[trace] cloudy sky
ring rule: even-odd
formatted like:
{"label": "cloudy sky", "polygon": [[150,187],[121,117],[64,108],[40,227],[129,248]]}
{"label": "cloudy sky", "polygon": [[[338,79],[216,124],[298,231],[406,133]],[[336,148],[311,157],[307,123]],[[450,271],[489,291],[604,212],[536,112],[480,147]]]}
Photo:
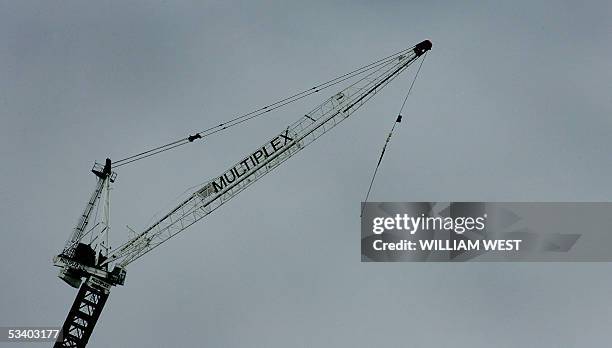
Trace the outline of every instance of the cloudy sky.
{"label": "cloudy sky", "polygon": [[[198,131],[429,38],[433,44],[381,169],[371,199],[380,201],[609,201],[612,197],[610,149],[612,145],[612,7],[608,1],[488,2],[330,1],[227,2],[179,1],[0,1],[0,217],[2,221],[0,249],[0,325],[60,326],[77,292],[58,279],[50,258],[60,250],[96,183],[89,170],[94,161],[121,157]],[[364,347],[368,346],[541,347],[607,347],[612,323],[612,267],[606,263],[553,263],[377,264],[360,262],[359,208],[381,147],[411,81],[412,68],[361,109],[355,116],[198,224],[129,266],[126,286],[114,289],[90,342],[90,347]],[[112,240],[126,240],[128,226],[140,231],[175,204],[185,190],[219,174],[272,137],[326,96],[319,95],[226,133],[119,169],[112,196]]]}

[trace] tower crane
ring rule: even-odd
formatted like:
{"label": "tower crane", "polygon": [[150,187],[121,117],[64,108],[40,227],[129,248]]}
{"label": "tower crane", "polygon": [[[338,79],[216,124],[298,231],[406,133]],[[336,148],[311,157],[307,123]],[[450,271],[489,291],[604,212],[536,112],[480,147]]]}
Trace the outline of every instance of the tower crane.
{"label": "tower crane", "polygon": [[[127,266],[205,217],[336,126],[355,112],[419,58],[432,48],[432,44],[428,39],[418,44],[366,66],[359,74],[365,75],[344,89],[334,94],[319,105],[276,134],[262,145],[222,173],[207,182],[162,217],[115,249],[111,249],[108,243],[110,184],[115,181],[117,175],[113,168],[164,151],[164,146],[121,160],[117,166],[107,158],[104,164],[95,164],[92,170],[97,179],[96,186],[64,248],[53,260],[54,265],[60,268],[59,277],[71,286],[79,289],[62,328],[62,336],[53,347],[85,347],[99,318],[113,286],[124,285]],[[168,148],[191,142],[211,133],[201,132],[174,143],[170,143]],[[103,208],[102,222],[89,227],[95,207]],[[307,90],[309,95],[332,85],[327,83]],[[274,108],[285,103],[286,99],[274,104]],[[268,111],[267,107],[260,109],[263,113]],[[234,124],[244,119],[237,118]]]}

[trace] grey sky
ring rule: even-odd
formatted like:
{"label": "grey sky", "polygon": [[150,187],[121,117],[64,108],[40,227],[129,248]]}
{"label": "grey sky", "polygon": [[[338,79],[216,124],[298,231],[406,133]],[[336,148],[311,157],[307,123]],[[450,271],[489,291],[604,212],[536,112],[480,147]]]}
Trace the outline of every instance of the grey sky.
{"label": "grey sky", "polygon": [[[426,39],[434,42],[376,183],[371,199],[383,201],[609,201],[612,196],[610,149],[612,145],[612,31],[610,2],[443,2],[413,3],[406,1],[283,2],[63,1],[0,1],[0,216],[3,226],[0,247],[0,325],[61,325],[76,292],[57,278],[50,258],[60,250],[95,183],[89,167],[107,156],[118,158],[192,133]],[[348,121],[185,233],[129,266],[126,286],[114,289],[91,341],[90,347],[160,347],[175,346],[244,347],[361,347],[369,346],[564,347],[607,346],[612,319],[610,264],[360,264],[359,206],[384,139],[413,76],[405,73]],[[125,224],[139,230],[170,207],[184,190],[220,173],[326,97],[321,95],[233,131],[121,169],[113,193],[113,237],[120,241],[127,236]]]}

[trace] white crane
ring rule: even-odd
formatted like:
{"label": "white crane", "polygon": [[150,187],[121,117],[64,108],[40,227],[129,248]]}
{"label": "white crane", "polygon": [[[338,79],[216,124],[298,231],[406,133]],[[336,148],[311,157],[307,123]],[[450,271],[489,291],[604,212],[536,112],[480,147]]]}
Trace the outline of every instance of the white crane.
{"label": "white crane", "polygon": [[[206,216],[333,128],[351,115],[432,47],[430,40],[425,41],[330,81],[220,125],[180,140],[113,163],[108,158],[104,165],[96,164],[92,170],[97,178],[96,187],[68,241],[61,253],[53,258],[54,265],[60,267],[59,277],[73,287],[80,288],[62,328],[63,337],[53,347],[85,347],[91,335],[113,285],[124,285],[127,265],[133,262]],[[182,145],[264,113],[310,94],[318,92],[348,78],[360,75],[358,80],[330,97],[322,103],[276,134],[269,140],[220,175],[215,177],[193,193],[185,200],[160,219],[111,252],[108,244],[109,216],[108,204],[110,184],[114,182],[116,175],[112,168]],[[97,203],[103,207],[102,221],[88,229],[90,218]]]}

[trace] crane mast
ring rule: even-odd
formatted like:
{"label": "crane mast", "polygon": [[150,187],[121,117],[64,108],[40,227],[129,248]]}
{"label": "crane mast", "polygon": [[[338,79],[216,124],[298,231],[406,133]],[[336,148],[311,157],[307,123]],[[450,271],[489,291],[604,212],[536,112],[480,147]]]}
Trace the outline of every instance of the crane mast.
{"label": "crane mast", "polygon": [[[82,284],[63,327],[63,339],[53,347],[85,347],[107,299],[112,286],[125,284],[125,267],[206,216],[225,203],[336,126],[351,115],[432,47],[430,40],[426,40],[391,57],[378,67],[344,89],[335,94],[282,130],[268,141],[220,175],[210,180],[181,203],[143,231],[120,246],[112,253],[88,262],[75,256],[75,250],[87,247],[80,240],[94,205],[103,187],[114,180],[116,175],[111,170],[111,162],[107,159],[104,169],[96,173],[99,179],[95,190],[64,251],[54,258],[55,265],[61,267],[60,277],[75,288],[81,284],[81,277],[86,277],[86,282]],[[113,270],[108,270],[112,264]]]}

